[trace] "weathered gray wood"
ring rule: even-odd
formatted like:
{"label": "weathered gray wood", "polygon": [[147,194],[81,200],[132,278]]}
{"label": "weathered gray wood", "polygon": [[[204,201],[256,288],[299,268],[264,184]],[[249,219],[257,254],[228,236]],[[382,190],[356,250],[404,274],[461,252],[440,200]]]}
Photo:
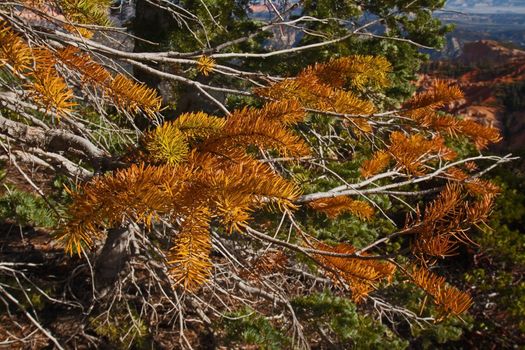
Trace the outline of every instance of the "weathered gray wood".
{"label": "weathered gray wood", "polygon": [[95,287],[101,297],[107,294],[112,288],[131,257],[131,243],[138,228],[134,223],[127,226],[118,228],[110,229],[106,240],[97,258],[95,265]]}

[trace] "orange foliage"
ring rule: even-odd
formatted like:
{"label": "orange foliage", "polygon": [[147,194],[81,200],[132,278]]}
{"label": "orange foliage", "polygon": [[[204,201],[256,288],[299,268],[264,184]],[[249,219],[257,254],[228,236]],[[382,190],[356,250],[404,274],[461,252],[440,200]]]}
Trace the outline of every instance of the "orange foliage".
{"label": "orange foliage", "polygon": [[313,201],[307,204],[312,208],[325,214],[332,219],[346,212],[352,213],[362,219],[369,220],[373,217],[374,211],[372,207],[368,203],[350,198],[345,196],[338,196],[340,197],[329,198],[325,198]]}
{"label": "orange foliage", "polygon": [[385,169],[389,164],[391,157],[388,152],[384,151],[376,151],[372,157],[372,158],[364,161],[360,170],[362,176],[366,178],[370,177],[379,173]]}
{"label": "orange foliage", "polygon": [[[349,258],[332,256],[321,254],[314,254],[314,257],[327,267],[333,271],[327,270],[326,272],[336,284],[339,283],[339,279],[347,283],[352,293],[352,299],[356,302],[364,300],[369,293],[373,290],[381,280],[390,280],[395,272],[396,268],[393,264],[370,259]],[[357,251],[351,244],[341,243],[335,246],[330,246],[320,242],[315,242],[312,246],[317,249],[328,253],[353,254]],[[368,256],[364,253],[363,256]]]}
{"label": "orange foliage", "polygon": [[397,162],[398,166],[406,170],[409,174],[420,175],[424,174],[426,170],[424,165],[426,161],[433,159],[429,156],[437,156],[446,160],[453,160],[457,155],[450,149],[445,146],[443,138],[438,137],[428,140],[423,136],[419,134],[415,134],[408,137],[401,132],[395,131],[390,134],[390,145],[387,149]]}
{"label": "orange foliage", "polygon": [[459,315],[469,309],[473,302],[472,297],[468,294],[461,291],[454,287],[447,284],[444,277],[438,276],[423,268],[413,266],[410,274],[415,284],[421,288],[433,298],[435,303],[441,310],[445,316],[449,314],[455,315]]}

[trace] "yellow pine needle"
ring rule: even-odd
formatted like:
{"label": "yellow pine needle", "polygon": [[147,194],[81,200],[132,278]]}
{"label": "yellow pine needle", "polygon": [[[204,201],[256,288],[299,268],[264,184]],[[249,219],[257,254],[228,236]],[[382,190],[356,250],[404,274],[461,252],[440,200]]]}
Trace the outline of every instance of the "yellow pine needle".
{"label": "yellow pine needle", "polygon": [[8,23],[0,19],[0,67],[6,64],[9,64],[15,72],[21,72],[31,67],[33,60],[32,50],[19,36],[14,33]]}
{"label": "yellow pine needle", "polygon": [[281,123],[271,120],[266,119],[262,116],[256,113],[255,114],[245,113],[242,111],[236,111],[228,118],[223,130],[223,135],[220,140],[226,148],[240,146],[244,148],[248,145],[254,145],[266,149],[275,149],[285,156],[302,156],[309,155],[309,148],[301,138],[293,133],[290,129],[285,128]]}
{"label": "yellow pine needle", "polygon": [[58,52],[57,56],[62,64],[78,72],[82,81],[102,90],[112,101],[117,108],[130,113],[136,113],[142,111],[151,118],[153,116],[161,110],[162,99],[154,89],[149,88],[143,84],[135,82],[122,74],[118,74],[114,77],[103,67],[92,59],[88,54],[82,52],[77,48],[69,46]]}
{"label": "yellow pine needle", "polygon": [[462,170],[456,167],[452,167],[448,169],[447,168],[446,174],[447,176],[456,181],[462,182],[463,181],[469,178],[469,175]]}
{"label": "yellow pine needle", "polygon": [[497,143],[502,140],[501,132],[497,128],[490,126],[485,126],[471,120],[461,120],[459,124],[460,133],[468,137],[473,140],[477,148],[481,150],[485,148],[490,144]]}
{"label": "yellow pine needle", "polygon": [[[294,201],[300,196],[301,192],[299,188],[293,183],[283,178],[277,174],[266,164],[261,163],[250,157],[245,155],[235,155],[231,158],[221,157],[209,154],[205,155],[197,155],[193,154],[190,158],[190,163],[194,164],[196,168],[201,169],[198,174],[200,180],[203,184],[207,184],[215,189],[220,194],[219,190],[230,192],[243,194],[249,198],[253,207],[258,203],[275,203],[282,211],[295,209]],[[247,201],[239,201],[245,204],[250,203]]]}
{"label": "yellow pine needle", "polygon": [[434,257],[438,257],[443,258],[447,256],[451,256],[457,248],[457,241],[453,239],[453,234],[438,234],[430,232],[418,235],[412,247],[412,251],[422,259],[425,257],[419,254],[426,254]]}
{"label": "yellow pine needle", "polygon": [[93,247],[94,241],[103,239],[102,231],[94,227],[89,224],[85,225],[81,223],[73,223],[73,226],[63,229],[55,237],[57,242],[63,246],[66,253],[70,255],[76,254],[80,257],[85,249]]}
{"label": "yellow pine needle", "polygon": [[435,199],[425,207],[424,220],[428,223],[435,223],[441,220],[444,220],[453,216],[457,213],[458,208],[462,205],[463,196],[461,186],[457,183],[448,183]]}
{"label": "yellow pine needle", "polygon": [[477,164],[474,162],[473,161],[469,161],[469,162],[464,163],[465,168],[470,172],[471,172],[475,171],[479,169]]}
{"label": "yellow pine needle", "polygon": [[297,100],[303,107],[313,109],[346,114],[355,114],[366,115],[372,113],[375,109],[374,105],[369,101],[361,100],[352,92],[334,88],[322,82],[314,75],[301,74],[296,78],[284,80],[273,84],[266,88],[255,89],[255,92],[262,96],[277,100]]}
{"label": "yellow pine needle", "polygon": [[183,133],[171,123],[165,123],[145,135],[144,140],[145,147],[148,152],[148,158],[157,163],[164,163],[170,165],[175,165],[186,159],[189,151],[189,145]]}
{"label": "yellow pine needle", "polygon": [[499,142],[502,138],[498,129],[491,126],[486,126],[472,120],[460,120],[453,116],[440,114],[435,111],[446,105],[464,98],[462,91],[456,86],[444,80],[434,80],[429,89],[415,95],[411,99],[404,103],[405,115],[419,122],[424,126],[429,127],[439,132],[443,132],[455,137],[462,135],[469,137],[474,143],[478,149],[485,149],[489,144]]}
{"label": "yellow pine needle", "polygon": [[390,134],[390,145],[388,148],[389,153],[394,157],[398,164],[409,173],[415,175],[420,175],[424,174],[425,170],[424,166],[425,160],[430,155],[438,155],[444,159],[451,160],[455,158],[457,154],[444,145],[444,139],[440,137],[434,137],[433,139],[427,140],[422,134],[415,134],[408,137],[400,132],[396,131]]}
{"label": "yellow pine needle", "polygon": [[111,4],[111,0],[59,0],[60,7],[63,11],[66,18],[75,23],[84,24],[106,26],[111,24],[110,20],[108,16]]}
{"label": "yellow pine needle", "polygon": [[205,76],[208,76],[213,70],[215,66],[215,61],[213,58],[206,56],[200,56],[198,60],[197,61],[197,70]]}
{"label": "yellow pine needle", "polygon": [[[332,70],[339,66],[344,62],[340,60],[331,62],[310,67],[305,70],[295,78],[288,79],[272,84],[268,87],[255,89],[255,93],[261,96],[279,101],[296,101],[304,108],[349,115],[353,114],[360,115],[369,115],[375,111],[375,107],[371,101],[363,100],[351,91],[341,89],[343,82],[350,78],[343,73],[335,74]],[[367,133],[372,132],[372,128],[367,119],[359,118],[346,117],[346,121],[354,125],[356,131]],[[360,86],[360,79],[367,81],[373,79],[368,73],[372,74],[372,71],[363,72],[354,74],[352,81],[356,84],[355,86]],[[379,77],[375,82],[382,86],[384,81]],[[378,69],[375,73],[382,74]],[[347,65],[349,61],[345,61]]]}
{"label": "yellow pine needle", "polygon": [[385,169],[389,164],[391,157],[386,151],[378,151],[373,154],[372,158],[364,161],[360,170],[362,176],[366,178],[370,177],[379,173]]}
{"label": "yellow pine needle", "polygon": [[71,33],[71,34],[82,37],[87,39],[91,39],[94,35],[94,32],[85,28],[78,26],[67,24],[68,25],[64,25],[64,29]]}
{"label": "yellow pine needle", "polygon": [[[338,277],[343,279],[348,284],[351,291],[353,300],[356,302],[362,301],[367,296],[370,291],[374,290],[376,284],[380,281],[385,279],[390,281],[397,268],[391,263],[365,259],[336,257],[320,254],[314,254],[316,259],[326,266],[335,271],[336,275],[328,271],[327,274],[333,279],[335,283],[338,283]],[[351,244],[341,243],[335,246],[330,246],[320,242],[315,242],[311,245],[316,249],[326,252],[346,254],[352,254],[357,251]]]}
{"label": "yellow pine needle", "polygon": [[121,109],[130,113],[137,113],[142,110],[147,116],[152,117],[160,111],[162,100],[155,89],[149,88],[143,84],[140,84],[135,82],[121,74],[117,74],[106,89],[106,93],[110,96],[116,106]]}
{"label": "yellow pine needle", "polygon": [[466,244],[475,244],[467,234],[470,227],[485,222],[490,212],[499,189],[498,187],[482,180],[477,179],[469,183],[461,184],[457,182],[449,182],[436,198],[426,206],[423,220],[418,222],[418,234],[413,243],[412,250],[418,257],[424,260],[424,256],[444,257],[453,253],[459,242]]}
{"label": "yellow pine needle", "polygon": [[241,231],[242,227],[251,218],[250,214],[253,210],[252,206],[254,204],[249,195],[242,193],[237,193],[232,191],[228,191],[219,196],[214,199],[217,214],[221,219],[221,223],[227,230],[230,234],[234,231]]}
{"label": "yellow pine needle", "polygon": [[76,104],[73,100],[74,96],[72,91],[67,86],[63,78],[57,75],[56,71],[50,67],[48,69],[36,70],[33,73],[34,80],[27,86],[31,91],[31,98],[37,103],[45,107],[46,110],[56,112],[58,117],[64,114],[69,113]]}
{"label": "yellow pine needle", "polygon": [[293,125],[303,121],[306,115],[304,110],[296,100],[282,100],[273,102],[267,103],[260,109],[256,109],[248,107],[242,110],[241,114],[251,114],[255,113],[260,115],[260,118],[273,121],[277,121],[287,125]]}
{"label": "yellow pine needle", "polygon": [[313,201],[309,203],[310,207],[325,214],[330,218],[334,218],[346,212],[348,212],[364,220],[370,220],[374,214],[374,210],[368,203],[350,198],[345,196],[339,196],[332,198],[326,198]]}
{"label": "yellow pine needle", "polygon": [[472,297],[468,294],[463,292],[454,287],[447,284],[444,277],[438,276],[424,268],[413,266],[410,275],[414,283],[422,289],[433,298],[435,303],[441,310],[444,314],[444,316],[451,314],[457,316],[469,309],[473,302]]}
{"label": "yellow pine needle", "polygon": [[57,62],[59,61],[53,52],[47,48],[43,47],[33,47],[32,50],[33,59],[34,63],[33,62],[34,68],[31,70],[50,71],[55,71],[55,74],[58,75],[58,73],[55,69]]}
{"label": "yellow pine needle", "polygon": [[481,224],[482,223],[486,223],[487,219],[491,212],[494,205],[494,197],[489,195],[483,197],[467,208],[467,212],[468,220],[475,225]]}
{"label": "yellow pine needle", "polygon": [[170,122],[174,128],[179,129],[186,137],[191,139],[196,138],[206,138],[219,133],[224,127],[226,120],[222,118],[211,116],[203,112],[196,112],[194,113],[186,113],[182,114],[174,121]]}
{"label": "yellow pine needle", "polygon": [[103,67],[92,59],[90,55],[82,52],[77,48],[72,46],[68,46],[62,50],[58,51],[57,56],[62,64],[73,70],[77,71],[80,75],[83,82],[98,87],[105,87],[110,83],[111,77],[110,73]]}
{"label": "yellow pine needle", "polygon": [[91,247],[94,241],[103,238],[102,229],[120,225],[124,217],[149,225],[157,215],[166,215],[171,212],[182,215],[199,203],[206,203],[213,215],[221,218],[222,225],[229,231],[238,229],[247,221],[252,210],[267,203],[275,203],[284,210],[295,209],[294,202],[300,194],[298,187],[277,174],[266,164],[261,163],[241,152],[232,159],[210,154],[202,154],[194,151],[189,153],[185,162],[176,167],[169,165],[150,166],[142,165],[134,165],[105,176],[97,177],[76,191],[72,192],[73,203],[68,210],[69,222],[61,231],[59,238],[69,253],[79,252],[86,247]]}
{"label": "yellow pine needle", "polygon": [[182,285],[186,290],[195,291],[210,277],[212,265],[209,255],[211,251],[211,240],[209,228],[211,213],[206,207],[200,208],[194,208],[189,216],[185,217],[180,232],[175,239],[175,242],[168,255],[168,261],[170,274],[176,285]]}
{"label": "yellow pine needle", "polygon": [[69,253],[75,252],[80,253],[79,249],[92,247],[93,242],[103,237],[103,229],[119,225],[125,217],[147,224],[155,215],[167,213],[175,208],[184,190],[185,179],[189,177],[189,172],[181,168],[177,169],[167,166],[158,166],[132,165],[131,167],[103,176],[96,177],[72,193],[72,203],[68,209],[67,214],[69,221],[60,231],[58,238],[65,246]]}
{"label": "yellow pine needle", "polygon": [[442,132],[453,137],[457,137],[462,134],[460,124],[461,124],[461,120],[454,116],[448,115],[444,115],[431,111],[429,113],[425,112],[423,117],[418,120],[422,125],[430,128],[435,131]]}
{"label": "yellow pine needle", "polygon": [[488,180],[484,180],[479,178],[475,178],[467,182],[465,186],[469,193],[476,196],[492,195],[495,196],[501,192],[501,188],[495,183]]}
{"label": "yellow pine needle", "polygon": [[389,85],[389,73],[393,70],[390,64],[384,57],[378,56],[368,56],[356,55],[354,56],[344,57],[331,60],[327,62],[308,67],[305,71],[306,74],[314,74],[324,83],[337,88],[342,88],[347,84],[359,90],[363,90],[365,87],[370,88],[374,88],[385,87]]}
{"label": "yellow pine needle", "polygon": [[227,119],[221,133],[214,137],[212,137],[202,144],[201,149],[210,152],[225,154],[229,152],[234,152],[239,149],[244,150],[249,146],[252,145],[265,149],[274,149],[286,156],[304,156],[309,154],[309,148],[303,140],[281,122],[267,117],[267,111],[249,108],[234,111]]}
{"label": "yellow pine needle", "polygon": [[424,114],[442,107],[449,103],[457,101],[463,98],[464,96],[461,90],[456,85],[452,85],[448,82],[443,80],[434,80],[431,85],[430,88],[413,96],[411,99],[404,103],[403,108],[408,110],[405,113],[409,116],[415,119],[421,118]]}

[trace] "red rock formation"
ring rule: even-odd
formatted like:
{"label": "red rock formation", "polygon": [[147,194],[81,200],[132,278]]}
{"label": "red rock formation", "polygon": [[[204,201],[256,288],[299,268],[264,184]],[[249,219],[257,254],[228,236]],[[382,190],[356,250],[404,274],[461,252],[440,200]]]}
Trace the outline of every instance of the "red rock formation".
{"label": "red rock formation", "polygon": [[464,43],[463,51],[458,60],[458,62],[469,64],[506,64],[521,59],[525,59],[525,51],[516,49],[508,48],[495,41],[489,40],[482,40],[480,41]]}
{"label": "red rock formation", "polygon": [[[500,150],[516,150],[525,148],[525,111],[508,111],[502,103],[498,94],[503,86],[525,81],[525,51],[505,47],[495,41],[484,40],[465,44],[462,55],[456,61],[439,63],[437,70],[421,76],[418,83],[422,86],[426,86],[432,80],[437,78],[449,80],[459,85],[465,94],[465,99],[447,107],[449,111],[461,114],[468,118],[474,119],[480,122],[496,126],[501,129],[505,139],[496,148]],[[451,72],[456,71],[458,66],[463,66],[467,71],[458,76],[452,76]]]}

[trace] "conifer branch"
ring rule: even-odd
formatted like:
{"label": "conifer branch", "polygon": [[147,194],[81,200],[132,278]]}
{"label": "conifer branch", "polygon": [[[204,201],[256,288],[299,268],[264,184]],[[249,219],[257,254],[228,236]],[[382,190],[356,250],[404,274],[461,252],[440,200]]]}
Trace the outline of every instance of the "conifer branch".
{"label": "conifer branch", "polygon": [[[325,192],[319,192],[303,195],[296,201],[299,203],[303,203],[325,198],[332,198],[340,196],[380,193],[396,188],[402,188],[403,186],[420,183],[437,177],[445,173],[450,168],[462,164],[478,160],[490,160],[494,162],[492,169],[496,166],[505,163],[518,159],[510,154],[502,157],[494,156],[484,156],[482,155],[459,160],[445,165],[428,174],[403,181],[367,189],[362,189],[363,185],[372,183],[368,180],[375,180],[373,177],[360,183],[350,185],[344,185]],[[399,172],[391,172],[377,175],[382,178],[399,175]]]}
{"label": "conifer branch", "polygon": [[[194,44],[205,48],[194,52],[128,52],[100,42],[98,37],[120,29],[106,28],[109,0],[59,0],[49,5],[39,0],[19,0],[0,4],[0,99],[7,112],[0,116],[0,138],[6,142],[4,159],[32,161],[52,171],[56,169],[85,182],[67,189],[71,202],[54,237],[69,255],[105,257],[128,224],[135,228],[129,247],[134,252],[111,271],[128,269],[109,294],[99,295],[102,307],[134,299],[128,315],[135,322],[135,307],[153,320],[160,309],[179,322],[179,330],[186,346],[184,308],[190,306],[207,325],[232,305],[250,304],[258,295],[279,305],[291,323],[299,339],[304,339],[290,300],[306,290],[332,289],[350,293],[355,303],[369,298],[382,314],[398,313],[405,319],[425,320],[369,294],[394,279],[396,267],[433,298],[443,317],[461,315],[472,303],[470,296],[447,284],[443,278],[417,266],[408,271],[398,261],[409,259],[427,265],[455,252],[459,244],[471,244],[470,227],[486,223],[500,188],[479,177],[512,157],[478,156],[460,160],[447,141],[463,136],[480,149],[500,140],[499,130],[442,112],[444,106],[461,98],[462,92],[450,83],[438,80],[394,110],[382,111],[383,106],[393,104],[385,90],[398,77],[385,57],[360,55],[332,58],[305,68],[297,76],[277,77],[257,66],[264,57],[285,57],[342,43],[352,37],[382,37],[366,31],[389,18],[398,23],[393,11],[360,26],[335,18],[328,19],[305,17],[290,20],[275,7],[276,17],[266,25],[257,24],[240,37],[220,44],[221,33],[209,33],[209,26],[217,30],[222,25],[209,4],[198,5],[205,19],[178,3],[163,0],[157,3],[193,36]],[[162,98],[155,89],[132,79],[124,67],[132,66],[154,77],[196,89],[200,96],[212,102],[222,117],[198,112],[162,116]],[[340,214],[351,213],[375,228],[383,222],[374,220],[374,210],[379,210],[393,225],[381,227],[381,236],[358,246],[351,236],[333,230],[345,222],[331,223],[326,231],[310,219],[313,209],[335,221]],[[275,28],[302,30],[314,43],[260,53],[238,52],[233,46]],[[397,210],[389,200],[400,200],[409,213],[402,229],[386,210]],[[338,37],[309,29],[309,23],[322,27],[336,25]],[[221,307],[207,302],[201,295],[230,298]],[[262,210],[282,212],[280,223]],[[244,59],[252,59],[256,68],[243,69]],[[148,117],[140,128],[134,119],[142,114]],[[231,110],[227,102],[251,104]],[[232,94],[243,96],[243,100],[229,100]],[[422,198],[426,205],[415,205]],[[94,249],[103,244],[102,253]]]}
{"label": "conifer branch", "polygon": [[413,266],[410,276],[416,285],[422,288],[427,293],[433,297],[434,301],[442,310],[445,315],[450,314],[459,315],[469,309],[473,302],[471,296],[447,284],[446,283],[444,278],[436,275],[429,271],[423,268]]}

